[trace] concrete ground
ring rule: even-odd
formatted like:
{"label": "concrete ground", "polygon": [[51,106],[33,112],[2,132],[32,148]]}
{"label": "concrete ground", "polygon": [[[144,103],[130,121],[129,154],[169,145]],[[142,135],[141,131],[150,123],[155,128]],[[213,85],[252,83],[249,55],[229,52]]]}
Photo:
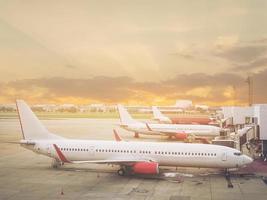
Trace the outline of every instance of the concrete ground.
{"label": "concrete ground", "polygon": [[[1,145],[0,152],[0,200],[9,199],[74,199],[165,199],[178,200],[203,199],[216,200],[225,199],[229,200],[244,199],[249,199],[262,200],[267,198],[267,186],[262,180],[262,174],[246,174],[234,172],[231,179],[234,188],[228,188],[227,183],[225,178],[219,170],[207,169],[177,168],[162,168],[160,176],[140,177],[121,177],[116,174],[117,167],[104,165],[66,165],[57,170],[50,167],[50,159],[44,156],[38,155],[15,144],[10,144],[5,142],[17,141],[21,138],[21,134],[19,124],[16,119],[0,119],[0,141]],[[102,139],[113,140],[112,130],[119,122],[118,120],[98,119],[64,119],[62,120],[44,120],[43,122],[49,130],[60,135],[71,138],[92,139]],[[133,138],[131,133],[117,128],[121,136],[127,140],[138,140]],[[140,138],[140,140],[151,141],[168,141],[164,138],[148,136]]]}

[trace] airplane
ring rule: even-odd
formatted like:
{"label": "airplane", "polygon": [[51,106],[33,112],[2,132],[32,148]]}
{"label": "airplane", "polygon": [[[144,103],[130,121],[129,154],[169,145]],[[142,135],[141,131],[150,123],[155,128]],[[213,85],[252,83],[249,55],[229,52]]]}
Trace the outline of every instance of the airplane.
{"label": "airplane", "polygon": [[[193,104],[191,100],[177,100],[175,104],[174,105],[164,106],[160,106],[160,110],[163,112],[174,113],[197,113],[200,111],[208,111],[210,106],[198,104],[194,105]],[[147,106],[134,105],[136,106],[130,105],[132,106],[126,106],[127,110],[128,108],[132,109],[133,108],[138,111],[144,113],[151,113],[152,111],[151,107]]]}
{"label": "airplane", "polygon": [[171,138],[173,137],[178,140],[185,140],[191,137],[198,139],[199,137],[204,138],[213,138],[220,135],[220,132],[224,130],[218,127],[209,125],[175,124],[150,124],[137,121],[132,118],[128,112],[122,105],[118,105],[118,109],[120,117],[120,122],[121,120],[120,126],[126,130],[134,132],[135,134],[134,136],[138,138],[139,134],[150,135],[163,135],[168,136]]}
{"label": "airplane", "polygon": [[242,167],[252,162],[251,158],[243,154],[239,151],[228,147],[208,144],[165,143],[151,142],[135,142],[95,140],[88,140],[68,139],[57,135],[48,131],[38,119],[27,104],[22,100],[17,100],[16,103],[23,139],[18,143],[25,148],[34,151],[35,153],[44,155],[52,158],[52,167],[56,168],[61,166],[65,163],[74,164],[91,164],[89,163],[119,165],[118,175],[124,175],[145,174],[154,175],[159,174],[159,166],[173,166],[213,168],[221,168],[227,170],[233,168],[237,168]]}
{"label": "airplane", "polygon": [[161,123],[174,124],[197,124],[208,125],[215,124],[215,120],[211,118],[207,117],[176,117],[170,118],[162,114],[160,110],[155,106],[152,106],[153,119]]}
{"label": "airplane", "polygon": [[172,120],[168,117],[163,115],[160,111],[156,106],[152,106],[153,119],[161,123],[163,123],[172,124]]}

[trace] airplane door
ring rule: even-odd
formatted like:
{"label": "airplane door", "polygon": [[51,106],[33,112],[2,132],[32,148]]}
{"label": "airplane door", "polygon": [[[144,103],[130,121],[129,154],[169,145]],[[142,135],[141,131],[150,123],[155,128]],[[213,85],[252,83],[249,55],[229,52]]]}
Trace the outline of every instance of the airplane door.
{"label": "airplane door", "polygon": [[46,154],[50,157],[56,154],[55,153],[53,150],[54,150],[52,145],[40,145],[38,149],[41,150],[42,153]]}
{"label": "airplane door", "polygon": [[93,156],[95,153],[95,147],[94,146],[90,146],[89,148],[89,152],[90,156]]}
{"label": "airplane door", "polygon": [[51,146],[47,146],[46,149],[48,156],[51,156],[52,155]]}
{"label": "airplane door", "polygon": [[226,161],[227,159],[227,153],[225,152],[223,152],[222,157],[222,161]]}

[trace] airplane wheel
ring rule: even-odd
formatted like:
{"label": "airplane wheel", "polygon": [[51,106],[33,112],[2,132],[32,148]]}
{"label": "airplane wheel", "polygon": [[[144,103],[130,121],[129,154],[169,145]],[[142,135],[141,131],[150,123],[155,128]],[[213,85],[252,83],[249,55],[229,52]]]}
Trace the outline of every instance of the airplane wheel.
{"label": "airplane wheel", "polygon": [[120,168],[117,172],[118,175],[120,176],[124,176],[125,174],[125,170],[121,169]]}

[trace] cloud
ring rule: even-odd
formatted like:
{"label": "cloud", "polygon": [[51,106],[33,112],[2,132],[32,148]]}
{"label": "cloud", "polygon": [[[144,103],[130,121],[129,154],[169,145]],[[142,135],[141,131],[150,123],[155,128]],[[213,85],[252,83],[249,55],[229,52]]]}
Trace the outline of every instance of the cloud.
{"label": "cloud", "polygon": [[186,59],[190,60],[194,60],[195,58],[195,57],[193,53],[185,52],[175,52],[177,53],[172,53],[169,55],[178,56],[179,56]]}
{"label": "cloud", "polygon": [[263,37],[252,41],[250,42],[256,43],[260,43],[261,44],[265,43],[266,45],[267,41],[267,37]]}
{"label": "cloud", "polygon": [[77,69],[77,66],[69,64],[67,64],[66,63],[65,68],[70,69]]}
{"label": "cloud", "polygon": [[267,62],[267,38],[260,38],[255,40],[247,41],[238,41],[238,38],[232,37],[219,37],[215,42],[214,48],[212,50],[214,55],[228,61],[229,64],[232,65],[232,70],[237,71],[254,72],[260,69],[265,69]]}
{"label": "cloud", "polygon": [[236,36],[219,36],[214,43],[214,46],[219,49],[225,49],[230,48],[237,44],[238,40],[239,40],[238,36],[234,35]]}
{"label": "cloud", "polygon": [[[28,79],[23,79],[0,84],[2,96],[1,101],[10,102],[17,98],[21,98],[36,103],[46,103],[50,102],[57,103],[67,103],[90,103],[94,102],[113,103],[149,104],[171,104],[177,99],[190,99],[197,103],[205,103],[213,105],[219,105],[231,102],[236,98],[236,101],[241,104],[245,104],[247,100],[247,85],[244,77],[235,74],[225,73],[210,75],[198,73],[188,75],[178,75],[173,78],[162,81],[154,82],[139,82],[126,76],[118,77],[99,76],[87,79],[75,79],[59,77],[50,78]],[[256,103],[267,103],[267,96],[264,92],[265,83],[267,78],[267,70],[254,74],[254,89],[255,93],[254,98]]]}
{"label": "cloud", "polygon": [[244,45],[240,45],[240,44],[230,48],[224,49],[223,50],[219,49],[216,54],[218,56],[226,59],[230,61],[235,63],[252,62],[252,61],[262,57],[262,56],[266,55],[267,49],[267,45],[250,45],[252,44]]}
{"label": "cloud", "polygon": [[236,65],[238,66],[234,67],[234,70],[238,70],[239,71],[244,70],[248,71],[261,68],[266,68],[267,66],[267,57],[261,57],[263,58],[258,58],[258,59],[248,63],[244,64]]}
{"label": "cloud", "polygon": [[132,83],[131,79],[127,77],[119,77],[115,78],[109,77],[100,76],[89,79],[75,79],[59,77],[50,78],[32,79],[26,79],[15,81],[8,82],[6,85],[7,88],[16,90],[19,92],[23,91],[28,92],[37,88],[42,89],[48,91],[43,93],[43,98],[47,99],[52,98],[52,99],[68,97],[84,98],[88,98],[106,102],[123,100],[130,95],[130,90],[128,89]]}
{"label": "cloud", "polygon": [[177,75],[175,78],[164,81],[169,84],[176,85],[181,85],[185,88],[188,89],[197,87],[214,86],[218,87],[222,87],[229,84],[232,85],[239,84],[242,79],[242,77],[238,75],[229,73],[219,73],[214,75],[210,75],[202,73],[193,73],[195,74],[184,75],[186,74]]}
{"label": "cloud", "polygon": [[254,102],[259,103],[267,103],[267,95],[265,91],[266,91],[266,87],[267,73],[267,69],[266,69],[254,74],[252,74],[253,80],[253,91],[254,95],[253,96]]}

